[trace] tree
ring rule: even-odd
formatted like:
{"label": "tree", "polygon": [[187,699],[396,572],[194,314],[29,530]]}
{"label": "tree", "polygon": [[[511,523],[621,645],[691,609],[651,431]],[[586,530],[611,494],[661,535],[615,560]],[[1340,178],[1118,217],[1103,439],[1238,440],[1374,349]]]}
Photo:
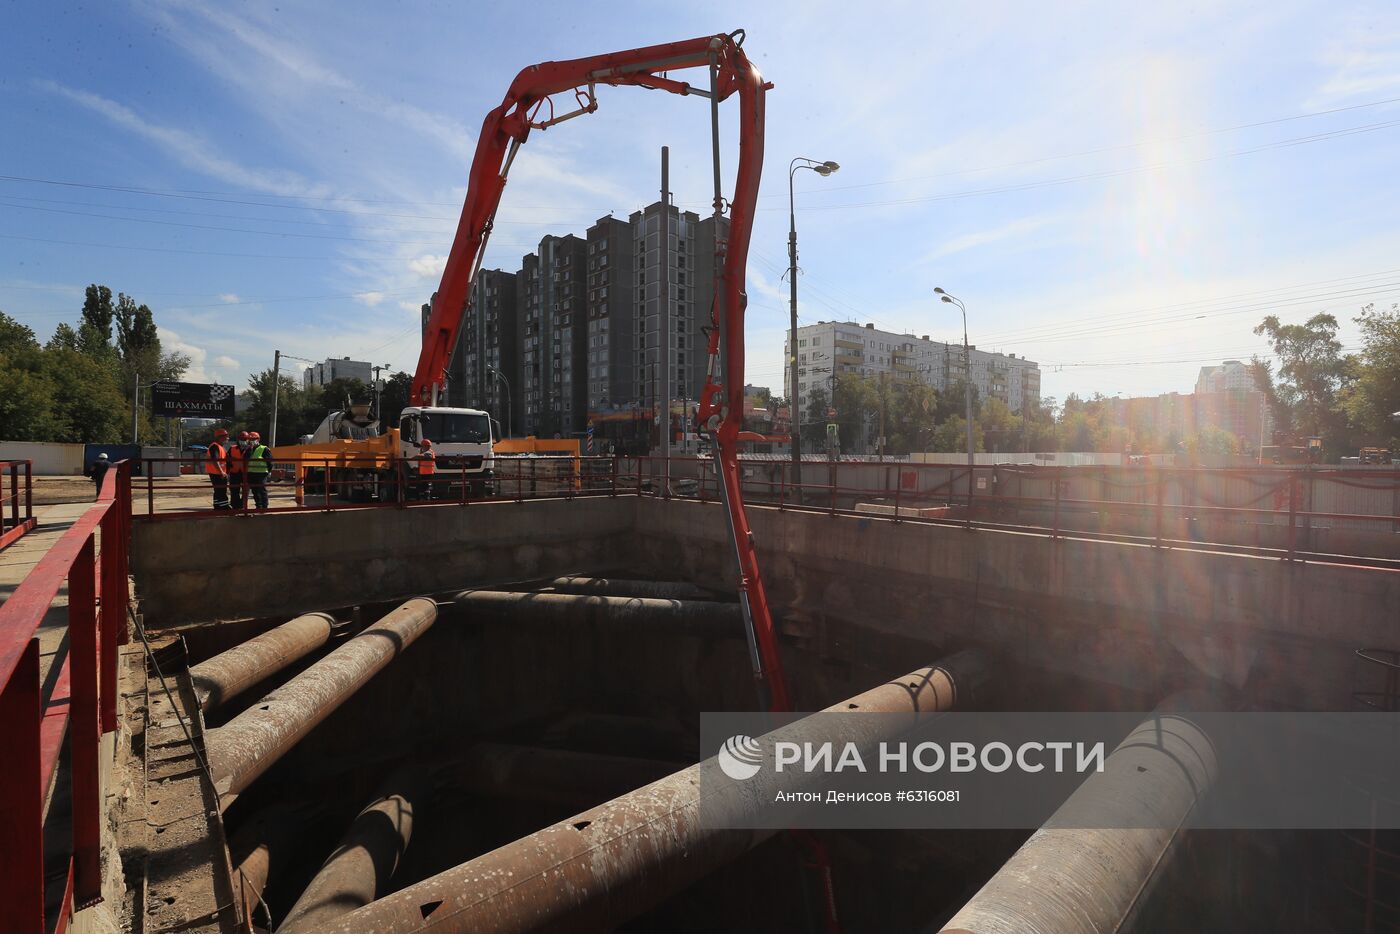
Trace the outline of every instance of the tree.
{"label": "tree", "polygon": [[1214,426],[1206,426],[1198,431],[1194,440],[1194,448],[1198,455],[1205,456],[1223,457],[1240,453],[1241,449],[1240,441],[1235,435],[1224,429]]}
{"label": "tree", "polygon": [[1363,308],[1360,315],[1354,319],[1361,329],[1362,348],[1355,361],[1355,380],[1346,390],[1343,401],[1344,407],[1353,422],[1367,433],[1370,440],[1376,443],[1389,443],[1399,431],[1391,416],[1400,410],[1400,304],[1393,304],[1389,310],[1378,310],[1373,303]]}
{"label": "tree", "polygon": [[[386,380],[380,398],[381,420],[381,428],[385,429],[396,426],[401,412],[410,405],[412,385],[412,375],[401,371],[395,373]],[[503,423],[508,420],[497,417]]]}
{"label": "tree", "polygon": [[1292,411],[1287,402],[1282,399],[1274,379],[1272,361],[1255,356],[1247,367],[1257,388],[1264,396],[1274,423],[1275,432],[1287,435],[1292,434]]}
{"label": "tree", "polygon": [[1345,428],[1345,419],[1337,405],[1337,393],[1341,389],[1349,365],[1337,336],[1338,322],[1330,313],[1318,313],[1302,324],[1282,324],[1275,315],[1267,316],[1254,330],[1256,334],[1266,335],[1279,359],[1277,394],[1289,406],[1295,428],[1307,435],[1334,435]]}
{"label": "tree", "polygon": [[[933,434],[932,445],[933,451],[946,453],[953,452],[966,452],[966,421],[960,416],[954,416],[939,425]],[[974,433],[973,442],[975,451],[983,451],[983,441],[981,427],[974,422]]]}
{"label": "tree", "polygon": [[1019,450],[1023,442],[1023,419],[1012,413],[1008,405],[1000,399],[990,398],[984,403],[976,420],[978,425],[987,437],[987,444],[992,452],[1002,452]]}

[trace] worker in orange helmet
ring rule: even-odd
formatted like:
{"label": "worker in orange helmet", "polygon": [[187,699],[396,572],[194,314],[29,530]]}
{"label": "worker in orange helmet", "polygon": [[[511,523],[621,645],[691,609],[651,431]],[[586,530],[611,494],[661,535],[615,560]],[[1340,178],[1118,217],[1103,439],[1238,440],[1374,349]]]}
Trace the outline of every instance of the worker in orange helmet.
{"label": "worker in orange helmet", "polygon": [[237,441],[228,447],[228,475],[231,503],[233,510],[242,510],[245,504],[246,494],[246,481],[245,462],[249,441],[249,433],[241,430],[237,436]]}
{"label": "worker in orange helmet", "polygon": [[227,510],[231,507],[228,492],[228,440],[229,434],[226,429],[220,428],[215,431],[214,438],[207,450],[206,469],[211,482],[213,494],[213,509],[218,510]]}
{"label": "worker in orange helmet", "polygon": [[435,474],[435,454],[432,448],[432,440],[424,439],[421,446],[421,453],[417,456],[418,468],[418,478],[420,485],[420,497],[427,500],[433,500],[433,478]]}

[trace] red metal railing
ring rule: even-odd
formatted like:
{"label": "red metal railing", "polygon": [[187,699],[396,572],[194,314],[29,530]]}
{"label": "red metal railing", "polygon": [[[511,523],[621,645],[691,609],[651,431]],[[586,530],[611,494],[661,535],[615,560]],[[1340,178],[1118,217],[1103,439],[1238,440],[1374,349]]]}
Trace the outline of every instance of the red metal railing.
{"label": "red metal railing", "polygon": [[[123,460],[108,471],[96,500],[48,551],[0,609],[0,746],[6,757],[0,772],[0,911],[8,930],[45,931],[44,829],[46,821],[71,822],[71,848],[63,897],[54,929],[62,933],[73,910],[101,900],[100,829],[103,819],[99,755],[100,736],[117,729],[117,649],[126,642],[131,463]],[[41,687],[40,644],[35,633],[67,581],[67,649],[55,655],[45,681],[52,685],[46,699]],[[68,749],[71,814],[52,814],[50,798],[66,734]]]}
{"label": "red metal railing", "polygon": [[[28,460],[8,461],[0,460],[0,550],[13,543],[37,525],[33,512],[33,499],[32,462]],[[8,485],[4,482],[7,475]]]}
{"label": "red metal railing", "polygon": [[[882,515],[893,520],[1042,533],[1177,547],[1221,547],[1305,560],[1333,560],[1366,556],[1372,564],[1400,564],[1400,497],[1400,471],[1344,470],[1333,468],[1212,468],[994,465],[982,466],[868,461],[804,462],[804,484],[792,482],[790,460],[743,460],[744,494],[748,503],[868,518]],[[708,458],[635,458],[618,470],[623,492],[717,498],[716,478]],[[1348,542],[1344,547],[1364,549],[1331,555],[1312,548],[1314,533],[1345,531],[1344,525],[1388,533],[1376,544],[1383,552],[1369,556],[1366,543]],[[1372,512],[1313,508],[1324,487],[1337,500],[1339,488],[1359,488],[1358,496],[1371,498]],[[1229,493],[1224,503],[1209,492],[1217,487]],[[1099,495],[1072,495],[1072,491],[1087,489]],[[1202,525],[1209,520],[1231,520],[1229,524]]]}
{"label": "red metal railing", "polygon": [[[214,509],[213,486],[199,461],[178,462],[168,459],[150,459],[145,462],[144,478],[132,491],[138,521],[225,517],[257,512],[318,511],[380,507],[401,508],[447,504],[469,505],[473,502],[615,495],[615,457],[575,457],[564,455],[495,456],[493,477],[488,478],[439,467],[431,477],[420,474],[415,464],[395,471],[381,471],[382,459],[337,457],[320,461],[304,460],[302,466],[312,468],[310,473],[296,471],[289,466],[275,465],[266,486],[269,507],[257,510],[246,475],[230,500],[239,505],[226,509]],[[173,473],[161,478],[157,474],[176,470],[192,464],[197,473]]]}
{"label": "red metal railing", "polygon": [[[746,502],[785,509],[819,510],[829,515],[887,515],[894,520],[952,524],[968,529],[995,528],[1179,547],[1216,545],[1313,561],[1327,557],[1314,543],[1325,532],[1345,532],[1344,526],[1400,533],[1400,472],[1319,468],[1210,468],[1005,465],[975,466],[885,461],[806,461],[802,485],[792,482],[790,460],[741,460]],[[327,462],[337,470],[310,480],[272,481],[270,512],[458,503],[628,494],[719,499],[713,463],[708,457],[498,457],[488,490],[441,470],[432,478],[402,472],[369,484],[350,473],[376,463]],[[155,512],[157,496],[198,490],[206,498],[211,488],[203,475],[163,482],[148,465],[145,482],[146,513]],[[163,502],[157,518],[230,515],[254,509],[246,495],[241,510],[213,512],[210,501]],[[1373,557],[1400,561],[1400,539],[1391,547],[1388,534]],[[1345,542],[1342,554],[1365,555],[1366,543]],[[1317,508],[1324,491],[1335,505],[1360,504],[1351,508]],[[1353,498],[1342,495],[1346,488],[1359,488]]]}

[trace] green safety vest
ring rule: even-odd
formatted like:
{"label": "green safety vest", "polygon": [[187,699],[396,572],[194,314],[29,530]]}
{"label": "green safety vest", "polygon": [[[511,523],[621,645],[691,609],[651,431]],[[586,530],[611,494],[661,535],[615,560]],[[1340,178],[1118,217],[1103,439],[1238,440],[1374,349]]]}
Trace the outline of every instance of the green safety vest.
{"label": "green safety vest", "polygon": [[247,473],[252,474],[267,474],[270,470],[270,462],[268,458],[268,447],[262,443],[252,449],[247,460]]}

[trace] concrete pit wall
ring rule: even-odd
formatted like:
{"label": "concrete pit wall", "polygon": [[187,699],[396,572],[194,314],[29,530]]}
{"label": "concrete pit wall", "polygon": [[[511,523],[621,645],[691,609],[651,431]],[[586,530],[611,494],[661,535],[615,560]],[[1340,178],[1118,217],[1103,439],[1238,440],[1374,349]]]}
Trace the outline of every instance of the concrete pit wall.
{"label": "concrete pit wall", "polygon": [[285,615],[441,592],[478,583],[534,579],[616,568],[629,541],[634,507],[629,499],[592,498],[569,501],[490,502],[465,506],[430,506],[399,509],[379,508],[138,522],[133,527],[132,568],[143,613],[149,628],[161,629],[214,620]]}
{"label": "concrete pit wall", "polygon": [[[1244,692],[1247,702],[1273,707],[1315,710],[1353,710],[1351,694],[1366,679],[1353,654],[1357,648],[1395,646],[1394,621],[1400,617],[1400,572],[1121,544],[895,522],[884,518],[855,519],[754,507],[749,510],[767,590],[784,633],[821,656],[867,662],[916,642],[950,649],[981,644],[1017,668],[1103,689],[1077,696],[1007,698],[1025,709],[1074,709],[1075,704],[1152,702],[1178,688],[1217,678]],[[684,567],[693,580],[733,580],[732,559],[722,507],[691,501],[638,500],[636,542],[644,571],[660,575]]]}
{"label": "concrete pit wall", "polygon": [[[1019,671],[1041,673],[1064,691],[1002,697],[1023,709],[1150,704],[1178,688],[1217,678],[1243,691],[1249,702],[1288,709],[1346,710],[1367,676],[1353,657],[1359,647],[1394,647],[1393,622],[1400,617],[1400,572],[990,531],[749,508],[770,598],[788,643],[808,653],[793,679],[799,702],[822,704],[844,685],[906,667],[909,656],[985,646]],[[688,580],[726,589],[735,581],[723,510],[716,503],[626,497],[269,515],[243,519],[138,522],[134,530],[133,565],[143,609],[153,629],[208,620],[295,613],[441,592],[478,583],[626,569],[629,575]]]}

